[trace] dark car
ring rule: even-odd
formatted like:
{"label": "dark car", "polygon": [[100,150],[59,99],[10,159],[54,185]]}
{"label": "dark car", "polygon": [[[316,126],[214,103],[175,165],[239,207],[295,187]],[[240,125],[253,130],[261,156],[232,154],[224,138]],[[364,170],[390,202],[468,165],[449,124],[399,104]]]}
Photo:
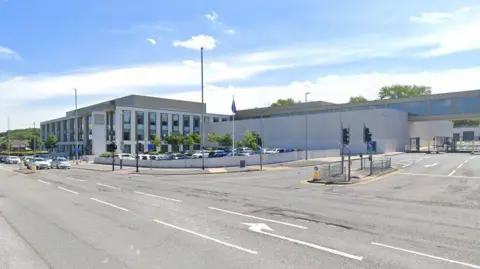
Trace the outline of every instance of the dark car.
{"label": "dark car", "polygon": [[6,156],[0,156],[0,163],[5,163],[6,161]]}
{"label": "dark car", "polygon": [[227,156],[227,153],[224,151],[218,150],[214,150],[209,153],[208,158],[214,158],[223,157]]}

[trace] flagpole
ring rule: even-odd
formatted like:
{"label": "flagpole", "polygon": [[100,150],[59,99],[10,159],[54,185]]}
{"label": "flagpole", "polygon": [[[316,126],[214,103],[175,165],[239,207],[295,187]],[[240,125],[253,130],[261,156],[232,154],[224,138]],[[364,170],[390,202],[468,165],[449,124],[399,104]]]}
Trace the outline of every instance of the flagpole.
{"label": "flagpole", "polygon": [[[232,136],[232,155],[235,156],[235,150],[234,152],[235,148],[235,113],[237,112],[233,111],[232,110],[233,114],[233,122],[232,127],[233,125]],[[234,102],[234,94],[233,96],[233,104]],[[235,109],[236,111],[236,108]]]}

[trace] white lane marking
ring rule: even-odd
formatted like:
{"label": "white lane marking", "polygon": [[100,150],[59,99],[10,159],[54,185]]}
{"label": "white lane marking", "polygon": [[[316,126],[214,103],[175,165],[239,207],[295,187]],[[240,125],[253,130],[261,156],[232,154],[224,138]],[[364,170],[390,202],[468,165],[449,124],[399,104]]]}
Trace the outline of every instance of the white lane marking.
{"label": "white lane marking", "polygon": [[106,205],[122,210],[126,212],[130,211],[129,210],[115,205],[101,200],[94,198],[89,198],[92,200]]}
{"label": "white lane marking", "polygon": [[38,179],[39,182],[49,185],[51,185],[51,183]]}
{"label": "white lane marking", "polygon": [[466,160],[466,161],[463,162],[466,163],[470,160]]}
{"label": "white lane marking", "polygon": [[457,168],[458,169],[462,167],[463,165],[464,164],[460,164]]}
{"label": "white lane marking", "polygon": [[275,223],[293,227],[303,229],[308,229],[308,227],[298,225],[284,222],[268,219],[263,218],[250,215],[248,215],[236,212],[226,210],[213,207],[208,207],[209,209],[218,211],[231,214],[249,218],[265,221]]}
{"label": "white lane marking", "polygon": [[316,245],[312,243],[306,242],[291,238],[274,234],[272,233],[263,231],[263,230],[274,231],[269,226],[263,223],[242,223],[248,226],[251,231],[284,240],[295,243],[313,248],[324,251],[334,254],[353,259],[361,261],[363,260],[363,257],[350,254],[333,249]]}
{"label": "white lane marking", "polygon": [[462,176],[452,176],[437,174],[429,174],[411,173],[398,173],[398,175],[408,175],[417,176],[434,177],[439,177],[456,178],[465,178],[476,179],[480,179],[480,177]]}
{"label": "white lane marking", "polygon": [[433,167],[437,165],[438,165],[438,163],[434,163],[429,165],[424,165],[424,167]]}
{"label": "white lane marking", "polygon": [[417,163],[421,161],[421,159],[419,159],[415,161]]}
{"label": "white lane marking", "polygon": [[68,192],[78,195],[79,193],[65,188],[58,186],[57,188],[62,190]]}
{"label": "white lane marking", "polygon": [[74,178],[70,177],[67,177],[67,179],[76,181],[85,182],[86,180]]}
{"label": "white lane marking", "polygon": [[403,166],[403,168],[405,168],[411,165],[413,163],[409,163],[409,164]]}
{"label": "white lane marking", "polygon": [[477,156],[473,156],[468,159],[471,160],[475,158]]}
{"label": "white lane marking", "polygon": [[453,170],[448,176],[450,177],[451,176],[457,171],[455,170]]}
{"label": "white lane marking", "polygon": [[95,184],[97,185],[110,188],[120,190],[120,188],[104,184],[98,183]]}
{"label": "white lane marking", "polygon": [[473,268],[480,268],[480,266],[472,264],[462,262],[448,259],[439,257],[410,250],[400,248],[392,246],[382,244],[374,242],[371,242],[371,244],[388,248],[405,252],[422,256],[427,257],[434,259],[440,260],[448,262],[465,266]]}
{"label": "white lane marking", "polygon": [[141,192],[137,191],[135,191],[135,193],[144,195],[157,198],[166,200],[178,202],[182,202],[183,201],[179,200],[171,198],[164,197],[151,194]]}
{"label": "white lane marking", "polygon": [[235,245],[216,239],[199,233],[182,228],[168,223],[166,223],[157,219],[154,219],[154,221],[160,224],[188,233],[201,237],[205,239],[210,240],[217,243],[233,248],[243,251],[253,254],[258,254],[258,252],[256,251],[245,248]]}

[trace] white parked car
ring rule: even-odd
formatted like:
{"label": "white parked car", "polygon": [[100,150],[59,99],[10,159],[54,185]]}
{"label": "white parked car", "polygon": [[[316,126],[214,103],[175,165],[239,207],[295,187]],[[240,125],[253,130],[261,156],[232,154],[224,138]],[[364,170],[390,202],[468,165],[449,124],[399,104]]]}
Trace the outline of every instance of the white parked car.
{"label": "white parked car", "polygon": [[15,156],[11,156],[7,157],[6,163],[9,164],[19,164],[21,161],[19,157]]}
{"label": "white parked car", "polygon": [[[202,153],[200,152],[196,152],[192,154],[192,158],[202,158]],[[209,151],[204,151],[203,156],[205,157],[203,158],[208,158]]]}
{"label": "white parked car", "polygon": [[51,167],[50,163],[45,160],[44,158],[37,157],[32,161],[31,161],[27,164],[27,168],[30,169],[34,166],[37,168],[35,169],[50,169]]}
{"label": "white parked car", "polygon": [[121,154],[116,154],[114,155],[115,159],[120,160],[135,160],[135,157],[133,155],[125,153]]}
{"label": "white parked car", "polygon": [[51,161],[51,168],[64,169],[70,169],[71,167],[70,163],[66,158],[58,157],[59,158],[55,158],[55,160]]}

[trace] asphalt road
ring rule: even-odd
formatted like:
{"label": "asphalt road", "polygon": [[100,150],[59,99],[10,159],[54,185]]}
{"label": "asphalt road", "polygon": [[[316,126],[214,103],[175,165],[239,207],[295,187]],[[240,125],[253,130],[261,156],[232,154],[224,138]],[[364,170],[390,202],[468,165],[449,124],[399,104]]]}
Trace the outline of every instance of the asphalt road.
{"label": "asphalt road", "polygon": [[0,268],[265,268],[480,268],[480,156],[453,154],[403,154],[392,157],[393,164],[402,170],[390,175],[350,186],[337,186],[301,183],[311,176],[311,168],[296,168],[264,172],[178,176],[129,175],[118,172],[96,172],[80,170],[52,170],[26,175],[11,171],[11,166],[0,165]]}

